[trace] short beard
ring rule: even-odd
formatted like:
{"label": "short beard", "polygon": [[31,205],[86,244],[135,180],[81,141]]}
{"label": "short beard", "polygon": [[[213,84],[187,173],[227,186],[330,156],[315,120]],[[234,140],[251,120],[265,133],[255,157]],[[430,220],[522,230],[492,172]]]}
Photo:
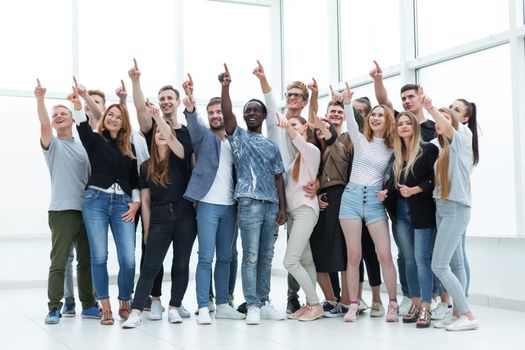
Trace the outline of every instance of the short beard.
{"label": "short beard", "polygon": [[220,125],[213,127],[215,126],[210,125],[210,129],[213,131],[219,131],[224,129],[224,124],[223,123],[219,124]]}

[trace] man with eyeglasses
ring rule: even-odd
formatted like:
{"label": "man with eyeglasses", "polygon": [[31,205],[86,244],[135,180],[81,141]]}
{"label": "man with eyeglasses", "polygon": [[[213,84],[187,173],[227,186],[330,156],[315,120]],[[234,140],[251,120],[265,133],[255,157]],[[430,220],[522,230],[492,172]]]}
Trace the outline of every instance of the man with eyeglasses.
{"label": "man with eyeglasses", "polygon": [[[267,136],[278,148],[281,152],[282,161],[285,166],[289,165],[294,159],[296,150],[287,134],[285,129],[277,127],[276,118],[277,104],[271,92],[272,89],[267,80],[262,64],[257,60],[257,66],[254,70],[253,73],[259,80],[264,97],[268,112],[266,123],[267,131]],[[307,86],[303,82],[295,81],[288,85],[284,95],[286,102],[286,110],[284,114],[287,119],[301,115],[301,113],[308,103],[309,93]],[[300,287],[296,280],[288,273],[288,295],[287,308],[286,312],[289,314],[293,313],[301,307],[298,294]],[[304,188],[306,196],[315,196],[319,187],[319,183],[313,178],[309,185]]]}

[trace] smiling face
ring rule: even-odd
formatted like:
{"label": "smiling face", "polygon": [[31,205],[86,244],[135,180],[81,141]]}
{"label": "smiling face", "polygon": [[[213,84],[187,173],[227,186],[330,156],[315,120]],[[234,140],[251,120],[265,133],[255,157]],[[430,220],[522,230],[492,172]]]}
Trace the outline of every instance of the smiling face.
{"label": "smiling face", "polygon": [[249,101],[245,106],[243,112],[244,113],[243,117],[246,123],[248,130],[253,131],[257,131],[261,127],[264,120],[266,116],[264,109],[260,102],[254,101]]}
{"label": "smiling face", "polygon": [[456,100],[448,107],[458,113],[459,120],[462,124],[466,124],[469,120],[469,116],[467,115],[468,107],[462,101]]}
{"label": "smiling face", "polygon": [[286,99],[286,107],[287,109],[296,110],[301,110],[306,106],[308,101],[307,100],[302,89],[295,87],[288,89],[285,95]]}
{"label": "smiling face", "polygon": [[344,109],[338,105],[330,105],[327,110],[326,119],[327,119],[336,127],[341,126],[345,120]]}
{"label": "smiling face", "polygon": [[73,125],[73,119],[70,111],[66,107],[62,106],[55,106],[52,110],[51,120],[51,124],[54,129],[58,131],[59,130],[63,130],[69,128]]}
{"label": "smiling face", "polygon": [[385,112],[383,107],[381,106],[376,106],[371,112],[369,116],[368,123],[372,132],[376,133],[384,131],[385,125]]}
{"label": "smiling face", "polygon": [[115,137],[122,128],[123,124],[123,115],[120,109],[114,106],[109,109],[104,119],[103,124],[105,129],[110,133],[112,137]]}
{"label": "smiling face", "polygon": [[175,113],[180,104],[180,100],[174,90],[168,89],[160,92],[158,96],[159,100],[159,105],[161,110],[164,115],[170,116]]}
{"label": "smiling face", "polygon": [[224,129],[224,124],[222,111],[220,102],[219,104],[208,105],[207,109],[208,119],[211,131],[212,130],[219,130]]}
{"label": "smiling face", "polygon": [[407,115],[403,115],[398,118],[397,125],[397,130],[399,137],[404,138],[408,138],[413,136],[414,131],[413,130],[413,126],[412,121]]}

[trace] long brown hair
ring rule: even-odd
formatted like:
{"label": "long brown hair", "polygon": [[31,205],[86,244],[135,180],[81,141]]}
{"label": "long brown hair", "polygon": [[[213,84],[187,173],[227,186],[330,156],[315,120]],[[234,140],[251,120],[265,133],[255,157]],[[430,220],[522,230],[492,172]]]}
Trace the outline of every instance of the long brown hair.
{"label": "long brown hair", "polygon": [[413,133],[411,143],[411,151],[408,155],[408,160],[405,166],[403,168],[404,162],[403,154],[406,150],[405,144],[397,132],[394,141],[394,155],[395,157],[393,165],[395,183],[400,184],[401,174],[405,180],[411,171],[413,171],[413,166],[422,153],[420,135],[420,126],[415,114],[409,111],[406,111],[399,114],[396,119],[397,123],[401,117],[405,116],[409,118],[411,122]]}
{"label": "long brown hair", "polygon": [[104,123],[107,116],[112,108],[117,108],[122,114],[122,126],[117,135],[116,140],[119,149],[123,155],[127,156],[132,159],[136,159],[135,155],[134,155],[132,150],[130,138],[131,134],[131,126],[127,109],[125,105],[121,104],[111,104],[105,111],[98,125],[98,133],[103,136],[106,129]]}
{"label": "long brown hair", "polygon": [[391,109],[387,105],[379,104],[372,108],[366,117],[364,123],[364,128],[363,133],[370,143],[373,139],[373,132],[369,124],[369,120],[372,113],[375,109],[379,107],[383,108],[384,112],[385,125],[384,130],[383,136],[385,145],[389,148],[393,148],[395,133],[395,122],[393,113]]}
{"label": "long brown hair", "polygon": [[153,129],[153,139],[151,143],[150,156],[147,166],[147,178],[154,183],[167,188],[170,183],[168,174],[169,170],[169,166],[170,156],[166,156],[165,158],[161,160],[159,150],[155,140],[155,136],[159,126],[155,123]]}
{"label": "long brown hair", "polygon": [[[296,152],[296,154],[292,171],[292,179],[297,182],[299,179],[300,170],[301,156],[300,152]],[[313,132],[308,126],[305,131],[305,135],[304,136],[300,135],[295,136],[298,137],[303,137],[306,141],[315,145],[315,135],[313,135]],[[307,125],[307,121],[303,118],[299,116],[295,116],[290,118],[291,119],[296,119],[303,125]]]}
{"label": "long brown hair", "polygon": [[[439,186],[440,190],[440,200],[444,200],[448,198],[450,187],[448,176],[449,164],[450,149],[450,145],[449,141],[446,136],[442,135],[438,135],[438,140],[442,148],[442,150],[437,160],[436,169],[436,187]],[[439,108],[439,112],[447,114],[451,117],[451,123],[455,130],[457,130],[459,125],[459,118],[456,112],[449,108],[443,107],[444,108]]]}

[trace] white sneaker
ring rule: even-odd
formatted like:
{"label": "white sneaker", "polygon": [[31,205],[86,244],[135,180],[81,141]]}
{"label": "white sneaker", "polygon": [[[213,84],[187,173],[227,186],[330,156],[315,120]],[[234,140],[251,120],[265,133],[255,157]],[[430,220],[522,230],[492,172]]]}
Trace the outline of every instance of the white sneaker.
{"label": "white sneaker", "polygon": [[122,325],[122,328],[127,329],[135,328],[139,325],[141,324],[141,316],[140,314],[135,312],[131,312],[131,313],[127,319]]}
{"label": "white sneaker", "polygon": [[275,320],[285,320],[286,318],[286,314],[278,311],[275,308],[269,301],[266,301],[262,307],[260,309],[260,316],[262,319]]}
{"label": "white sneaker", "polygon": [[256,325],[260,324],[260,310],[257,306],[252,305],[248,307],[246,319],[246,324],[249,325]]}
{"label": "white sneaker", "polygon": [[150,313],[148,316],[148,319],[151,320],[161,320],[162,318],[163,307],[160,300],[152,300],[151,306]]}
{"label": "white sneaker", "polygon": [[435,328],[440,329],[445,328],[450,325],[454,323],[459,319],[451,314],[441,320],[435,321],[437,322],[432,322],[432,326]]}
{"label": "white sneaker", "polygon": [[446,303],[442,303],[441,301],[431,312],[431,319],[434,320],[442,320],[449,317],[452,313],[452,308]]}
{"label": "white sneaker", "polygon": [[247,316],[237,311],[232,307],[228,304],[219,304],[221,305],[217,305],[216,310],[215,318],[218,319],[236,319],[238,320],[243,319],[247,318],[245,317]]}
{"label": "white sneaker", "polygon": [[403,316],[407,314],[412,304],[412,300],[409,298],[405,296],[404,296],[400,305],[399,306],[399,316]]}
{"label": "white sneaker", "polygon": [[180,314],[179,311],[180,308],[169,308],[168,313],[168,319],[170,323],[182,323],[182,319]]}
{"label": "white sneaker", "polygon": [[446,331],[457,331],[474,330],[478,328],[479,327],[479,323],[477,319],[470,320],[469,318],[464,315],[461,316],[461,317],[451,324],[445,326]]}
{"label": "white sneaker", "polygon": [[178,312],[180,316],[180,317],[185,318],[189,318],[191,317],[191,313],[186,309],[185,308],[183,304],[181,304],[181,306],[177,308]]}
{"label": "white sneaker", "polygon": [[214,302],[214,298],[212,297],[210,297],[208,301],[208,309],[210,313],[216,311],[215,303]]}
{"label": "white sneaker", "polygon": [[209,313],[209,309],[206,307],[204,307],[199,309],[199,313],[197,317],[197,323],[200,325],[209,325],[212,323],[211,320]]}
{"label": "white sneaker", "polygon": [[385,311],[384,307],[381,303],[377,303],[373,302],[370,311],[370,317],[381,317],[385,315]]}
{"label": "white sneaker", "polygon": [[358,310],[359,314],[360,314],[369,309],[369,307],[366,302],[362,299],[359,300],[359,305]]}

